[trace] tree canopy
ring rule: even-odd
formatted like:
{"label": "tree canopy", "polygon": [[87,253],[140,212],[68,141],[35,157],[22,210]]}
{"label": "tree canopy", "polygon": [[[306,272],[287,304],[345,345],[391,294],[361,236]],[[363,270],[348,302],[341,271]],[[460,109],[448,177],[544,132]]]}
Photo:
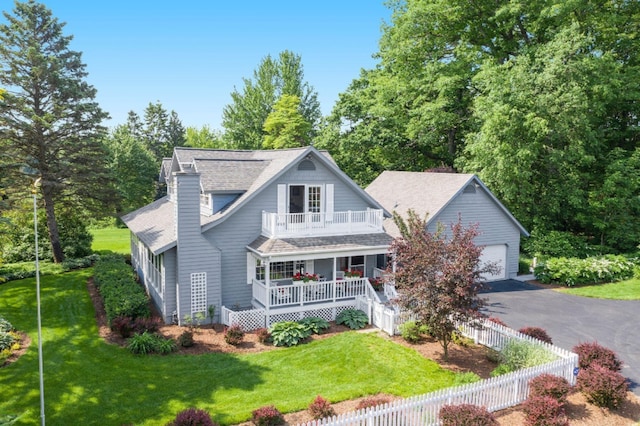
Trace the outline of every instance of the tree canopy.
{"label": "tree canopy", "polygon": [[55,262],[61,262],[64,256],[60,240],[56,214],[63,202],[67,209],[74,205],[78,209],[91,211],[96,217],[111,213],[115,194],[105,160],[106,156],[101,140],[105,130],[100,123],[109,116],[94,101],[96,90],[84,80],[87,75],[80,53],[69,48],[72,37],[63,35],[64,24],[59,22],[45,6],[34,1],[16,2],[13,14],[3,12],[8,23],[0,25],[0,84],[8,89],[0,102],[0,148],[3,153],[2,162],[10,161],[18,167],[9,167],[5,170],[15,176],[9,181],[11,197],[20,198],[30,193],[30,178],[40,178],[38,189],[45,207],[47,227]]}
{"label": "tree canopy", "polygon": [[[640,20],[640,3],[621,0],[593,2],[507,2],[448,0],[394,0],[389,3],[393,13],[390,22],[383,27],[376,69],[363,71],[340,97],[322,129],[317,145],[330,150],[340,166],[361,184],[367,184],[383,169],[422,171],[431,167],[450,166],[460,171],[477,173],[525,226],[530,229],[570,231],[619,250],[633,249],[632,241],[640,241],[635,203],[625,203],[623,193],[632,192],[635,184],[614,194],[611,184],[621,167],[633,177],[637,174],[635,158],[639,139],[640,78],[638,29]],[[604,193],[616,196],[615,204],[626,217],[605,215]],[[632,235],[621,239],[620,220]]]}
{"label": "tree canopy", "polygon": [[311,124],[303,116],[299,110],[300,104],[300,100],[297,96],[284,94],[274,105],[273,110],[268,116],[264,124],[264,130],[266,133],[264,137],[263,148],[268,149],[279,149],[297,147],[308,145],[310,142],[309,138],[311,129]]}
{"label": "tree canopy", "polygon": [[236,88],[231,94],[232,102],[224,107],[222,125],[225,130],[225,137],[230,145],[235,148],[246,149],[261,149],[266,132],[264,128],[265,123],[275,104],[284,95],[292,95],[298,97],[300,104],[298,111],[311,126],[305,139],[311,140],[315,134],[321,115],[317,94],[311,85],[304,81],[304,75],[301,57],[289,51],[285,50],[275,59],[268,55],[260,63],[258,67],[253,73],[253,79],[243,78],[244,87],[239,92]]}

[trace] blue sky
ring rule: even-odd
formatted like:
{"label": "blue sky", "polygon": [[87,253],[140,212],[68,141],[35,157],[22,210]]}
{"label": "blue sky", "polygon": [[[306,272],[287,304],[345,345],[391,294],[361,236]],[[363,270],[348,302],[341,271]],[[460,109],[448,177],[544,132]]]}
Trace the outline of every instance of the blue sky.
{"label": "blue sky", "polygon": [[[222,108],[229,103],[234,86],[241,90],[243,77],[251,77],[262,58],[269,54],[276,57],[279,52],[287,49],[301,55],[306,79],[318,93],[323,114],[329,114],[338,97],[359,74],[361,68],[372,69],[376,62],[371,56],[378,51],[381,23],[389,21],[391,13],[381,0],[253,1],[181,0],[42,0],[59,20],[66,23],[65,34],[75,36],[70,49],[83,52],[83,62],[87,65],[88,81],[98,90],[97,101],[113,118],[106,124],[112,126],[126,122],[127,111],[133,110],[141,114],[149,102],[160,101],[168,111],[175,110],[185,126],[201,126],[206,124],[214,128],[221,128]],[[13,1],[0,0],[3,11],[13,9]]]}

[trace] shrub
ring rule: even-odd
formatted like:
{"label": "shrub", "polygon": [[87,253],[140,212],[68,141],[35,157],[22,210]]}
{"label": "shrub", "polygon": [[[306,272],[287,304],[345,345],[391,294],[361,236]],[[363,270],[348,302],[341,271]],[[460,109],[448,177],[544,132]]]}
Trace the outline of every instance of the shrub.
{"label": "shrub", "polygon": [[178,338],[178,344],[182,347],[192,347],[194,344],[193,332],[189,330],[185,330]]}
{"label": "shrub", "polygon": [[530,380],[529,385],[530,390],[529,397],[541,397],[545,396],[550,397],[563,404],[566,403],[567,396],[570,390],[570,385],[565,378],[546,373],[544,373]]}
{"label": "shrub", "polygon": [[513,339],[508,342],[500,352],[500,357],[501,363],[506,365],[513,371],[546,363],[554,360],[558,357],[540,345],[522,340]]}
{"label": "shrub", "polygon": [[13,331],[14,328],[12,324],[7,320],[2,317],[0,317],[0,332],[6,332]]}
{"label": "shrub", "polygon": [[255,331],[255,332],[260,343],[265,344],[269,343],[271,340],[271,334],[267,328],[260,328]]}
{"label": "shrub", "polygon": [[236,346],[242,343],[245,334],[240,325],[235,324],[225,329],[224,336],[225,342],[231,345]]}
{"label": "shrub", "polygon": [[0,351],[11,349],[12,345],[16,342],[16,340],[13,334],[8,332],[0,332]]}
{"label": "shrub", "polygon": [[156,317],[139,317],[134,320],[133,325],[133,331],[137,333],[142,333],[146,331],[153,333],[157,332],[159,330],[161,322],[160,318]]}
{"label": "shrub", "polygon": [[389,397],[381,396],[373,396],[362,399],[357,405],[355,410],[358,410],[377,406],[380,405],[387,404],[392,401]]}
{"label": "shrub", "polygon": [[442,426],[496,426],[499,424],[492,413],[491,413],[484,407],[468,404],[461,404],[459,405],[445,405],[440,409],[439,416]]}
{"label": "shrub", "polygon": [[491,371],[490,375],[491,377],[495,377],[513,372],[515,370],[512,366],[505,364],[499,364],[495,369]]}
{"label": "shrub", "polygon": [[133,331],[134,327],[134,322],[130,317],[118,316],[111,321],[111,330],[117,332],[121,337],[126,338],[130,337]]}
{"label": "shrub", "polygon": [[501,319],[497,317],[490,316],[486,319],[489,321],[502,326],[507,327],[508,327],[506,323],[501,320]]}
{"label": "shrub", "polygon": [[148,298],[143,287],[136,283],[132,270],[124,261],[124,257],[117,255],[103,255],[96,263],[94,269],[94,281],[103,299],[109,325],[116,317],[129,317],[133,319],[140,317],[150,317],[150,312]]}
{"label": "shrub", "polygon": [[296,346],[310,336],[311,332],[306,326],[298,322],[288,321],[284,321],[273,324],[270,330],[272,341],[275,346]]}
{"label": "shrub", "polygon": [[360,310],[352,309],[345,309],[337,316],[336,320],[336,324],[343,324],[352,329],[360,329],[365,327],[368,323],[368,317],[366,313]]}
{"label": "shrub", "polygon": [[415,321],[407,321],[400,325],[399,328],[401,335],[403,339],[410,343],[418,343],[423,339],[425,334],[428,334],[429,330],[428,325],[420,324]]}
{"label": "shrub", "polygon": [[208,412],[207,411],[194,408],[189,408],[184,410],[177,414],[176,418],[166,426],[213,426],[218,425],[213,422]]}
{"label": "shrub", "polygon": [[330,328],[330,324],[322,318],[318,317],[309,317],[298,321],[298,322],[306,327],[311,333],[316,334],[320,334],[326,330]]}
{"label": "shrub", "polygon": [[615,352],[598,344],[597,342],[587,342],[585,343],[581,343],[573,347],[573,352],[579,355],[579,366],[582,370],[588,368],[594,364],[598,364],[613,371],[621,371],[622,363],[617,357]]}
{"label": "shrub", "polygon": [[548,344],[552,344],[552,340],[545,330],[539,327],[525,327],[518,330],[519,332],[526,335],[537,339]]}
{"label": "shrub", "polygon": [[565,414],[563,403],[550,396],[539,396],[530,397],[523,403],[523,411],[525,415],[525,424],[532,426],[568,426],[569,422]]}
{"label": "shrub", "polygon": [[592,364],[590,367],[580,370],[577,380],[577,389],[584,394],[589,402],[600,407],[612,408],[616,408],[626,399],[628,387],[626,380],[621,374],[598,364]]}
{"label": "shrub", "polygon": [[330,402],[319,395],[318,395],[310,405],[309,404],[308,411],[313,419],[317,420],[328,417],[334,416],[336,413]]}
{"label": "shrub", "polygon": [[161,336],[151,333],[145,331],[143,334],[135,334],[129,341],[127,347],[132,353],[144,355],[155,353],[166,354],[172,352],[175,348],[175,343],[170,339],[165,339]]}
{"label": "shrub", "polygon": [[274,426],[281,425],[285,424],[284,416],[280,412],[274,405],[262,407],[257,409],[252,412],[252,424],[259,426]]}
{"label": "shrub", "polygon": [[634,263],[621,255],[606,255],[599,257],[591,257],[584,259],[559,257],[561,258],[551,258],[541,263],[536,267],[534,272],[537,279],[544,283],[554,283],[569,286],[573,286],[579,284],[593,284],[605,282],[613,282],[628,279],[634,276]]}

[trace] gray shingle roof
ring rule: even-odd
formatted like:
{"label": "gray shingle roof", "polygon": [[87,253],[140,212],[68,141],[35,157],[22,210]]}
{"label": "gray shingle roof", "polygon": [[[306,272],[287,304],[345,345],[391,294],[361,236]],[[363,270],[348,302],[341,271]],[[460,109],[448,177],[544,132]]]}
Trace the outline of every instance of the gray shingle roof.
{"label": "gray shingle roof", "polygon": [[254,181],[255,181],[268,165],[269,161],[265,160],[256,160],[248,159],[244,160],[210,159],[201,159],[197,158],[193,160],[197,171],[201,173],[201,183],[202,189],[206,192],[223,192],[227,191],[236,192],[243,192],[249,189]]}
{"label": "gray shingle roof", "polygon": [[[195,166],[196,170],[201,171],[201,183],[205,190],[218,191],[244,192],[229,207],[211,216],[200,215],[203,231],[232,214],[269,182],[308,152],[318,153],[335,166],[335,163],[327,151],[319,151],[309,147],[278,150],[260,150],[256,151],[200,149],[184,147],[174,148],[174,155],[170,161],[163,161],[161,176],[170,176],[171,172],[193,170],[190,166]],[[169,248],[175,246],[174,215],[173,203],[164,198],[122,217],[126,225],[156,254]]]}
{"label": "gray shingle roof", "polygon": [[[391,212],[395,211],[406,219],[408,210],[412,209],[421,217],[427,216],[427,223],[429,223],[472,181],[480,185],[500,208],[512,219],[524,235],[528,235],[525,229],[495,197],[478,177],[473,174],[420,172],[384,171],[364,190],[374,198],[387,210]],[[399,230],[391,218],[384,221],[385,230],[395,237],[400,236]]]}
{"label": "gray shingle roof", "polygon": [[385,233],[375,233],[371,234],[363,234],[332,236],[297,238],[286,238],[278,239],[261,236],[252,242],[248,247],[252,250],[262,255],[273,255],[271,256],[300,253],[307,253],[323,252],[345,250],[363,250],[387,247],[392,241],[392,237]]}
{"label": "gray shingle roof", "polygon": [[158,254],[175,245],[174,205],[166,196],[148,205],[121,217],[123,221],[154,254]]}

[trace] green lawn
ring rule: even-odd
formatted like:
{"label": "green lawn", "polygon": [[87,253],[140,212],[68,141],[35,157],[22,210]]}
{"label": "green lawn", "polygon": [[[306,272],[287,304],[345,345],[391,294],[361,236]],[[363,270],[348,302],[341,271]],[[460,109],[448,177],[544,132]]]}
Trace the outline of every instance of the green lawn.
{"label": "green lawn", "polygon": [[106,227],[108,228],[101,228],[91,229],[90,231],[93,236],[92,248],[94,251],[109,250],[114,252],[126,254],[130,252],[130,237],[129,230],[126,228]]}
{"label": "green lawn", "polygon": [[630,300],[640,300],[640,279],[636,278],[613,283],[611,283],[558,289],[558,291],[569,294],[587,297],[605,299]]}
{"label": "green lawn", "polygon": [[[42,310],[46,420],[49,425],[88,424],[105,425],[136,424],[143,425],[164,425],[181,410],[193,406],[208,410],[221,424],[232,424],[248,419],[252,410],[273,403],[283,412],[305,409],[318,393],[333,402],[383,392],[404,396],[419,394],[453,385],[456,375],[423,358],[416,352],[370,333],[349,332],[301,346],[248,355],[209,354],[197,356],[134,356],[124,349],[107,344],[98,337],[93,308],[86,290],[86,280],[92,275],[90,269],[42,278]],[[32,337],[33,343],[20,361],[0,369],[0,415],[28,413],[23,420],[30,424],[38,423],[39,407],[35,279],[24,279],[0,285],[0,314]]]}

